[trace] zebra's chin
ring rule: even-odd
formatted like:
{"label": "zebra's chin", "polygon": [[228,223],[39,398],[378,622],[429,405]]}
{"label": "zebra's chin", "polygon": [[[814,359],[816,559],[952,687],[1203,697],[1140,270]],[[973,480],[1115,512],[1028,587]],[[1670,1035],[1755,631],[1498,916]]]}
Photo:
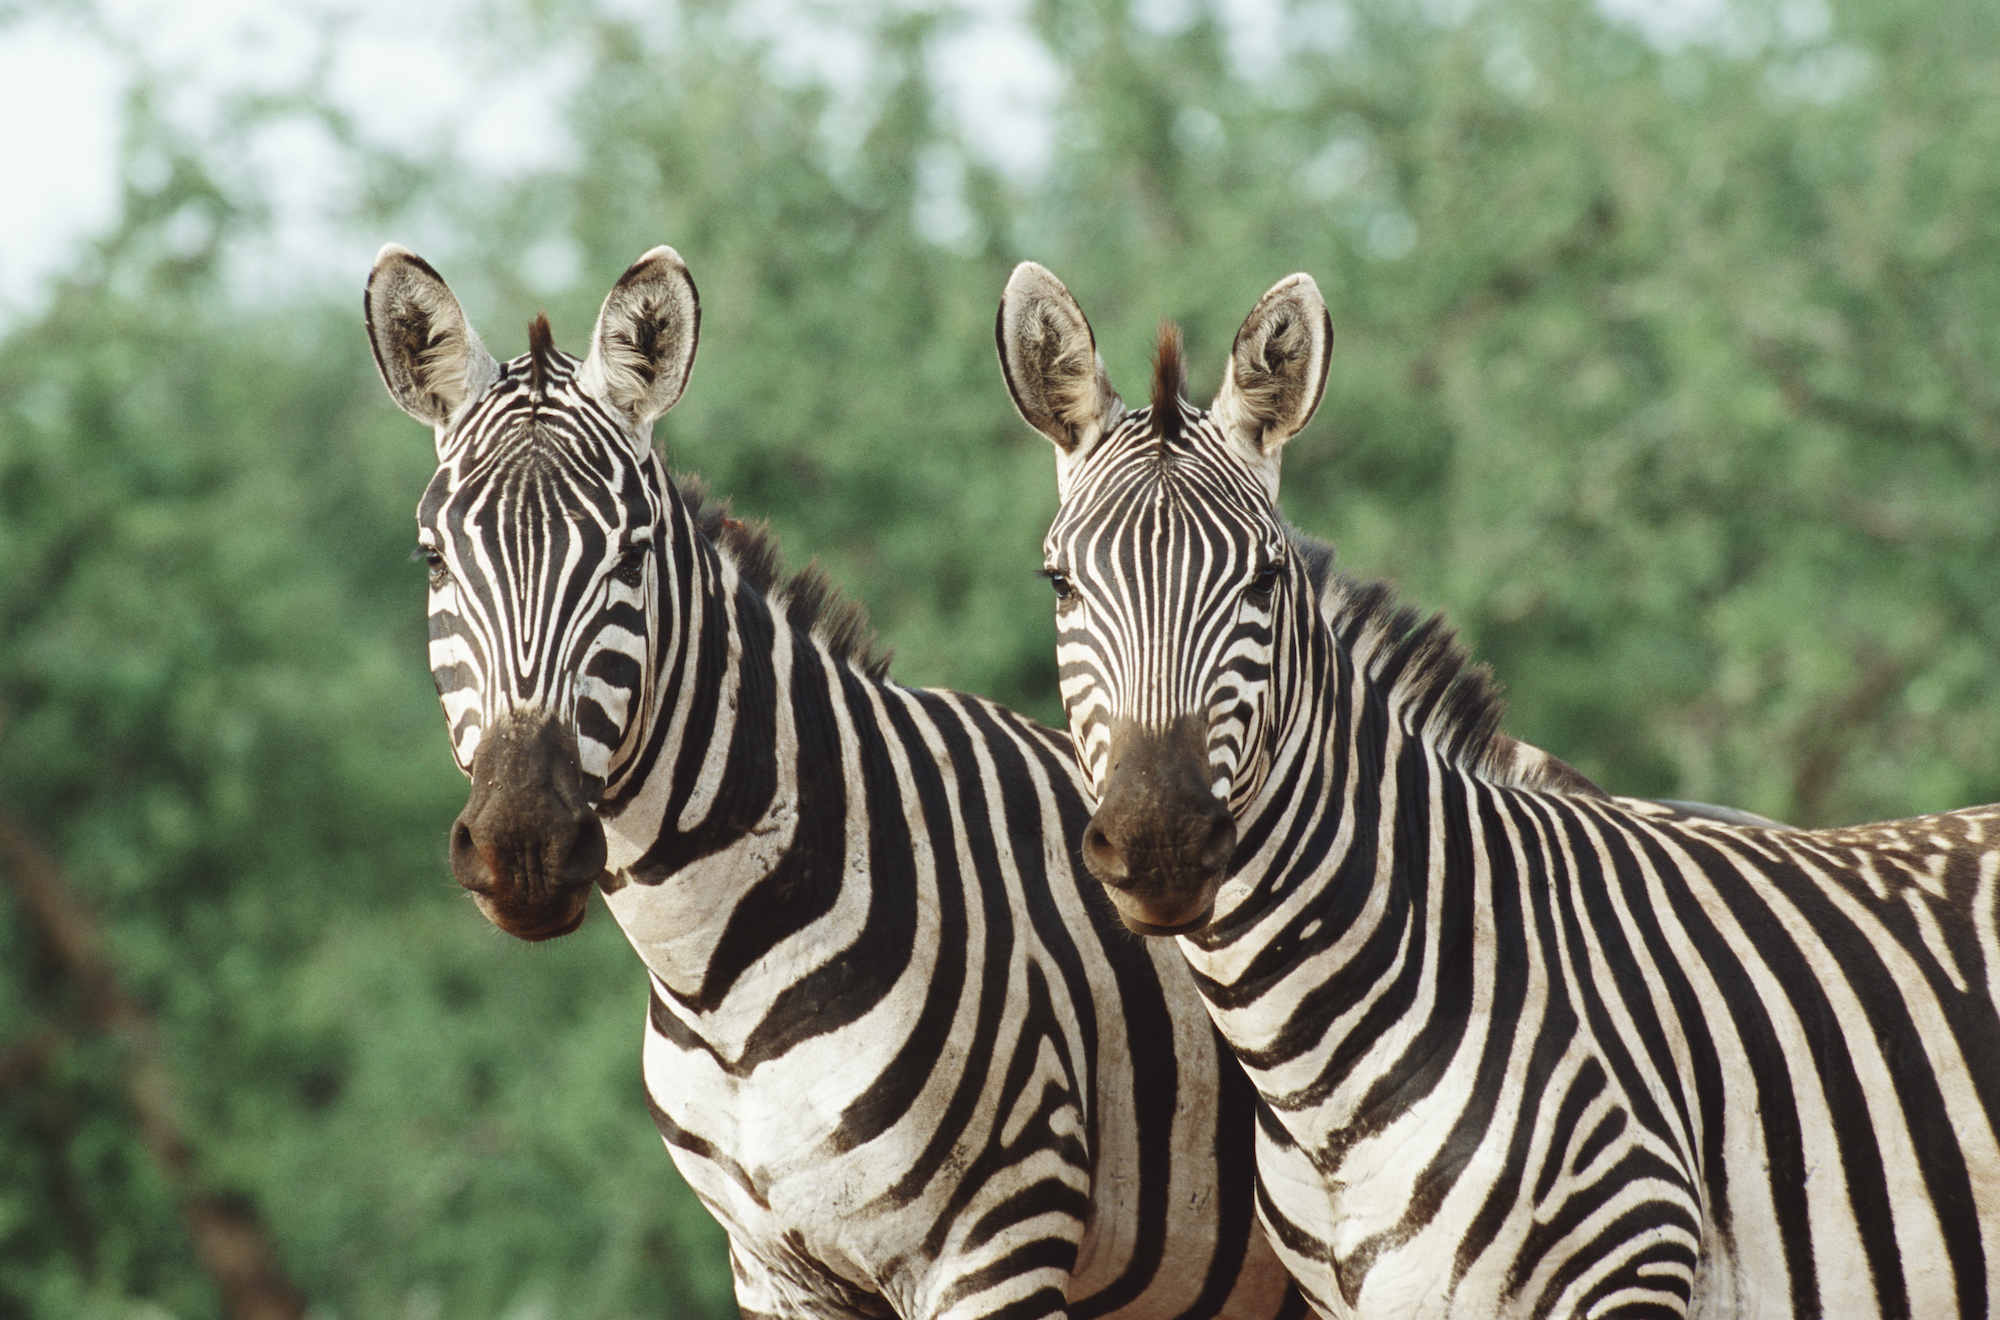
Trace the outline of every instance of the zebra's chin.
{"label": "zebra's chin", "polygon": [[566,902],[547,913],[536,910],[540,905],[523,910],[521,905],[503,906],[482,895],[473,894],[475,904],[490,923],[505,933],[528,942],[539,942],[569,934],[580,926],[587,915],[590,889],[586,888],[569,896]]}
{"label": "zebra's chin", "polygon": [[1114,898],[1114,904],[1124,925],[1136,934],[1152,937],[1165,937],[1193,933],[1207,926],[1213,918],[1214,906],[1212,901],[1205,906],[1198,915],[1189,920],[1162,924],[1144,920],[1128,911],[1126,904]]}
{"label": "zebra's chin", "polygon": [[[1226,867],[1216,865],[1216,857],[1228,855],[1212,843],[1200,859],[1185,855],[1185,850],[1132,848],[1119,850],[1116,867],[1100,867],[1099,860],[1106,849],[1093,819],[1091,839],[1098,847],[1085,846],[1083,854],[1086,869],[1101,883],[1122,923],[1134,933],[1155,938],[1193,933],[1208,925],[1213,917],[1216,896],[1227,873]],[[1232,846],[1235,838],[1232,821],[1227,835]]]}

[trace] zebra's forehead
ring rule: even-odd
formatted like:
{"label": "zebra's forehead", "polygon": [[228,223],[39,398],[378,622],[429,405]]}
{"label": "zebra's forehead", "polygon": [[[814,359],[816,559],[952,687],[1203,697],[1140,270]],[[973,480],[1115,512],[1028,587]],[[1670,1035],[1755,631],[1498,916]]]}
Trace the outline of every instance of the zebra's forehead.
{"label": "zebra's forehead", "polygon": [[1179,434],[1163,438],[1143,409],[1102,441],[1076,466],[1049,536],[1050,548],[1081,539],[1136,535],[1146,538],[1177,538],[1192,534],[1258,543],[1278,540],[1281,525],[1263,484],[1246,459],[1215,430],[1206,413],[1183,403]]}
{"label": "zebra's forehead", "polygon": [[611,526],[649,522],[656,518],[661,494],[646,461],[606,408],[576,386],[571,377],[546,370],[541,381],[531,381],[524,357],[508,364],[502,379],[457,422],[446,441],[443,460],[419,506],[419,519],[428,524],[467,519],[483,525],[542,509]]}
{"label": "zebra's forehead", "polygon": [[578,447],[569,436],[537,419],[517,427],[509,443],[484,446],[477,452],[461,455],[440,467],[421,500],[417,517],[429,526],[447,522],[490,526],[545,512],[573,520],[585,520],[611,527],[649,523],[655,519],[659,499],[642,465],[626,456],[622,462],[616,446]]}

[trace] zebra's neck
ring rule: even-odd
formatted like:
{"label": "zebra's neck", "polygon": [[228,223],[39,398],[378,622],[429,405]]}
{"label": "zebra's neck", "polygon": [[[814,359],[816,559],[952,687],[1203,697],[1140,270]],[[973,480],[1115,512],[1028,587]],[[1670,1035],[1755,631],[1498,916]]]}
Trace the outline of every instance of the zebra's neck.
{"label": "zebra's neck", "polygon": [[[1310,1088],[1329,1099],[1314,1115],[1335,1114],[1358,1133],[1367,1130],[1364,1110],[1395,1102],[1370,1093],[1378,1027],[1409,1008],[1367,1001],[1391,982],[1427,987],[1463,969],[1477,932],[1466,794],[1476,791],[1482,756],[1467,757],[1436,716],[1456,670],[1411,674],[1408,628],[1387,626],[1386,595],[1360,600],[1330,587],[1311,607],[1314,616],[1283,665],[1301,686],[1289,694],[1268,780],[1241,820],[1237,873],[1218,894],[1216,921],[1207,932],[1182,940],[1225,1033],[1267,1096]],[[1353,994],[1353,1000],[1307,1015],[1274,1011],[1315,989]],[[1415,979],[1402,974],[1414,960],[1426,964]]]}
{"label": "zebra's neck", "polygon": [[[1282,696],[1287,717],[1275,732],[1271,765],[1262,787],[1240,818],[1236,873],[1218,892],[1216,918],[1211,930],[1187,942],[1203,950],[1205,971],[1228,984],[1255,974],[1253,968],[1235,964],[1238,949],[1266,948],[1272,927],[1320,928],[1326,924],[1330,890],[1342,906],[1363,901],[1370,890],[1395,878],[1379,867],[1384,758],[1398,756],[1407,738],[1378,690],[1325,628],[1303,632],[1299,649],[1279,669],[1296,677],[1299,685]],[[1240,938],[1253,929],[1261,933],[1245,945]]]}
{"label": "zebra's neck", "polygon": [[677,504],[669,527],[671,573],[663,574],[660,645],[644,750],[622,796],[604,812],[615,889],[610,904],[637,949],[668,990],[693,1014],[717,1010],[749,969],[777,958],[812,964],[821,954],[791,937],[829,921],[842,924],[844,855],[855,827],[855,743],[833,691],[840,684],[878,681],[800,626],[760,590],[756,574],[710,541],[685,505]]}
{"label": "zebra's neck", "polygon": [[1264,921],[1273,909],[1288,914],[1337,879],[1343,888],[1354,886],[1357,868],[1388,873],[1389,853],[1378,863],[1351,855],[1358,846],[1372,860],[1393,838],[1382,826],[1380,797],[1406,786],[1419,797],[1394,808],[1414,822],[1437,814],[1428,790],[1442,779],[1601,798],[1603,791],[1558,758],[1499,732],[1503,704],[1486,666],[1475,664],[1441,616],[1426,617],[1398,600],[1386,585],[1331,572],[1331,550],[1302,538],[1306,556],[1319,559],[1320,571],[1291,598],[1296,619],[1281,643],[1286,653],[1273,664],[1273,756],[1263,784],[1239,822],[1239,861],[1238,876],[1218,896],[1218,924],[1226,930]]}

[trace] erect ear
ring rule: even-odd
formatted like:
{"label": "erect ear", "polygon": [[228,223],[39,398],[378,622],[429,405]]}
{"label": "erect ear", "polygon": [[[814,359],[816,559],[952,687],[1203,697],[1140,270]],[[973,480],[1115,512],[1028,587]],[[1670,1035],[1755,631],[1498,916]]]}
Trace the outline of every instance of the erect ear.
{"label": "erect ear", "polygon": [[399,245],[390,242],[379,251],[364,294],[364,312],[376,364],[389,393],[404,411],[442,431],[460,407],[483,392],[499,377],[499,366],[474,333],[457,299],[429,263]]}
{"label": "erect ear", "polygon": [[1215,423],[1261,467],[1274,500],[1277,492],[1279,455],[1283,445],[1308,423],[1320,400],[1326,383],[1332,331],[1328,309],[1312,277],[1298,272],[1273,285],[1251,312],[1236,336],[1222,385],[1210,410]]}
{"label": "erect ear", "polygon": [[590,352],[579,371],[579,384],[640,431],[678,402],[686,386],[698,344],[700,311],[697,289],[682,259],[672,247],[658,246],[641,256],[621,277],[606,298],[593,334]]}
{"label": "erect ear", "polygon": [[996,341],[1008,390],[1023,419],[1057,445],[1060,471],[1082,456],[1124,414],[1124,406],[1111,386],[1088,323],[1070,293],[1052,273],[1034,262],[1022,262],[1013,272],[1003,292],[996,323]]}

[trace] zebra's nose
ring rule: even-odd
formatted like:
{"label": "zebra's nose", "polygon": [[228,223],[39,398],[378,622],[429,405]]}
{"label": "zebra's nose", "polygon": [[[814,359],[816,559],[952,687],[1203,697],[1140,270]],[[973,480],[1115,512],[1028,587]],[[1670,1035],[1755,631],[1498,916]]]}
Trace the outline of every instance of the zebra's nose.
{"label": "zebra's nose", "polygon": [[1129,879],[1130,873],[1123,846],[1113,841],[1094,815],[1086,830],[1083,845],[1086,866],[1102,883],[1122,888]]}
{"label": "zebra's nose", "polygon": [[463,814],[454,824],[450,846],[450,865],[456,879],[468,891],[487,897],[539,877],[564,890],[592,884],[602,873],[609,854],[604,833],[594,815],[585,813],[532,830],[509,829],[504,826],[481,835]]}
{"label": "zebra's nose", "polygon": [[471,827],[462,816],[454,822],[448,856],[449,864],[455,878],[462,887],[475,894],[490,895],[496,887],[496,866],[482,854]]}
{"label": "zebra's nose", "polygon": [[527,940],[547,939],[575,929],[587,911],[589,888],[602,876],[609,853],[603,828],[591,806],[577,764],[574,735],[552,718],[533,712],[507,716],[485,732],[474,760],[471,795],[453,827],[449,847],[450,868],[460,885],[475,895],[482,912],[503,930]]}
{"label": "zebra's nose", "polygon": [[1212,789],[1206,747],[1206,721],[1190,715],[1159,731],[1121,722],[1112,729],[1109,762],[1098,807],[1085,829],[1081,843],[1084,866],[1108,888],[1125,924],[1145,934],[1179,933],[1205,924],[1217,890],[1233,859],[1237,838],[1234,818]]}
{"label": "zebra's nose", "polygon": [[1213,873],[1221,873],[1227,870],[1233,859],[1237,837],[1235,821],[1225,805],[1211,798],[1213,808],[1210,814],[1210,824],[1199,851],[1200,866]]}
{"label": "zebra's nose", "polygon": [[1226,806],[1211,795],[1205,794],[1152,814],[1100,811],[1087,825],[1082,846],[1086,867],[1103,883],[1119,889],[1154,883],[1173,875],[1218,876],[1227,869],[1233,858],[1237,834],[1235,823]]}

